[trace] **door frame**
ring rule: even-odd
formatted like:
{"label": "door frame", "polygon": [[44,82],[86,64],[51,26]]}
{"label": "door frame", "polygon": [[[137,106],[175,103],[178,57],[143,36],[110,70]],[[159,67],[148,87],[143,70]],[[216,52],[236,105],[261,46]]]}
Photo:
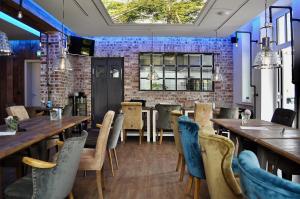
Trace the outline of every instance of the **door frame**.
{"label": "door frame", "polygon": [[28,79],[27,80],[27,75],[29,64],[36,63],[37,63],[41,64],[41,60],[37,59],[25,59],[24,62],[24,103],[26,107],[27,105],[27,96],[26,96],[28,93],[27,83]]}
{"label": "door frame", "polygon": [[125,82],[124,79],[124,57],[92,57],[91,60],[91,110],[92,108],[91,113],[92,121],[93,123],[94,115],[94,108],[93,110],[94,104],[94,100],[95,102],[93,91],[94,83],[93,85],[94,81],[94,73],[93,60],[102,59],[112,59],[117,58],[122,59],[122,66],[121,70],[122,69],[121,73],[123,74],[121,74],[122,80],[122,101],[124,101],[125,86],[124,83]]}

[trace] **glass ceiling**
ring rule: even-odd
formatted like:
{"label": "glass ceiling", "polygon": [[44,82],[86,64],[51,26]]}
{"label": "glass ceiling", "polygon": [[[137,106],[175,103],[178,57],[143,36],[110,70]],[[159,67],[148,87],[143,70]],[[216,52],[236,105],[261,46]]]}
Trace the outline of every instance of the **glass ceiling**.
{"label": "glass ceiling", "polygon": [[201,11],[207,1],[208,0],[102,0],[102,2],[106,8],[111,17],[113,22],[116,23],[126,24],[130,23],[141,24],[190,24],[194,23],[197,17]]}

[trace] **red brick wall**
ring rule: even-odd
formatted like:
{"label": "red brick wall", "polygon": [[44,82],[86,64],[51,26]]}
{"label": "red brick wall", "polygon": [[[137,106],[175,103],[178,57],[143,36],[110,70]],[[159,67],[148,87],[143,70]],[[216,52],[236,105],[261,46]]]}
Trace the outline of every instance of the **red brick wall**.
{"label": "red brick wall", "polygon": [[[129,100],[133,98],[147,100],[147,105],[152,106],[158,103],[166,102],[167,103],[178,103],[187,106],[192,106],[195,100],[206,102],[212,102],[214,97],[214,92],[196,92],[174,91],[139,91],[139,75],[138,56],[139,52],[152,52],[152,37],[97,37],[95,47],[95,57],[124,57],[124,90],[125,100]],[[212,38],[182,37],[155,37],[153,41],[153,52],[175,52],[198,53],[218,53],[215,57],[215,66],[219,67],[223,77],[223,82],[215,84],[215,88],[216,102],[217,106],[231,106],[233,102],[233,62],[232,45],[229,38],[220,38],[216,39]],[[50,89],[52,94],[51,97],[55,105],[65,105],[67,95],[75,91],[83,91],[88,95],[89,109],[90,111],[91,93],[91,57],[70,56],[70,60],[73,66],[73,71],[63,74],[59,74],[55,73],[49,76],[51,85]],[[54,54],[57,54],[57,44],[50,48],[51,53],[49,64],[51,69],[51,63],[55,58]],[[43,77],[41,85],[45,87],[45,79]],[[46,99],[46,89],[44,88],[42,93]],[[45,66],[44,67],[42,73],[45,73]],[[53,36],[57,39],[57,36]]]}

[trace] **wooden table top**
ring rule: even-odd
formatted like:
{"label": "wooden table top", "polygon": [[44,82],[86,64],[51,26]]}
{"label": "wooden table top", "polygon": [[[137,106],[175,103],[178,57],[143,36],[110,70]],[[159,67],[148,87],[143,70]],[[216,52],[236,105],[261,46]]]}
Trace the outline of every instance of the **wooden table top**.
{"label": "wooden table top", "polygon": [[291,160],[299,164],[300,166],[300,139],[260,139],[256,142],[263,146],[278,154]]}
{"label": "wooden table top", "polygon": [[[14,153],[26,148],[47,138],[60,133],[64,130],[72,127],[85,121],[90,120],[90,116],[81,116],[63,117],[61,120],[53,121],[50,120],[49,116],[42,116],[20,122],[20,127],[27,130],[23,132],[18,132],[13,136],[0,136],[0,159],[1,159]],[[0,126],[1,129],[5,129],[5,126]]]}
{"label": "wooden table top", "polygon": [[[260,120],[249,120],[247,124],[243,125],[243,126],[260,127],[264,127],[268,129],[269,130],[249,130],[241,129],[241,120],[231,119],[212,119],[210,120],[217,124],[226,128],[234,133],[253,141],[255,141],[258,139],[287,139],[289,138],[300,139],[300,130],[291,128],[289,127],[274,123],[266,121]],[[282,135],[282,131],[284,127],[286,129],[284,133]]]}

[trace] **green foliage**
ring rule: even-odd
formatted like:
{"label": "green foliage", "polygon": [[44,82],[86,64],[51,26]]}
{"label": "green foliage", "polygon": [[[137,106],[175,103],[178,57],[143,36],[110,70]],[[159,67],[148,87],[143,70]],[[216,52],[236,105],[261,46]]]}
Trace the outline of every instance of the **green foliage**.
{"label": "green foliage", "polygon": [[119,0],[101,0],[107,9],[112,18],[114,22],[121,23],[157,23],[180,24],[193,23],[197,17],[199,13],[205,4],[203,0],[126,0],[121,1]]}

